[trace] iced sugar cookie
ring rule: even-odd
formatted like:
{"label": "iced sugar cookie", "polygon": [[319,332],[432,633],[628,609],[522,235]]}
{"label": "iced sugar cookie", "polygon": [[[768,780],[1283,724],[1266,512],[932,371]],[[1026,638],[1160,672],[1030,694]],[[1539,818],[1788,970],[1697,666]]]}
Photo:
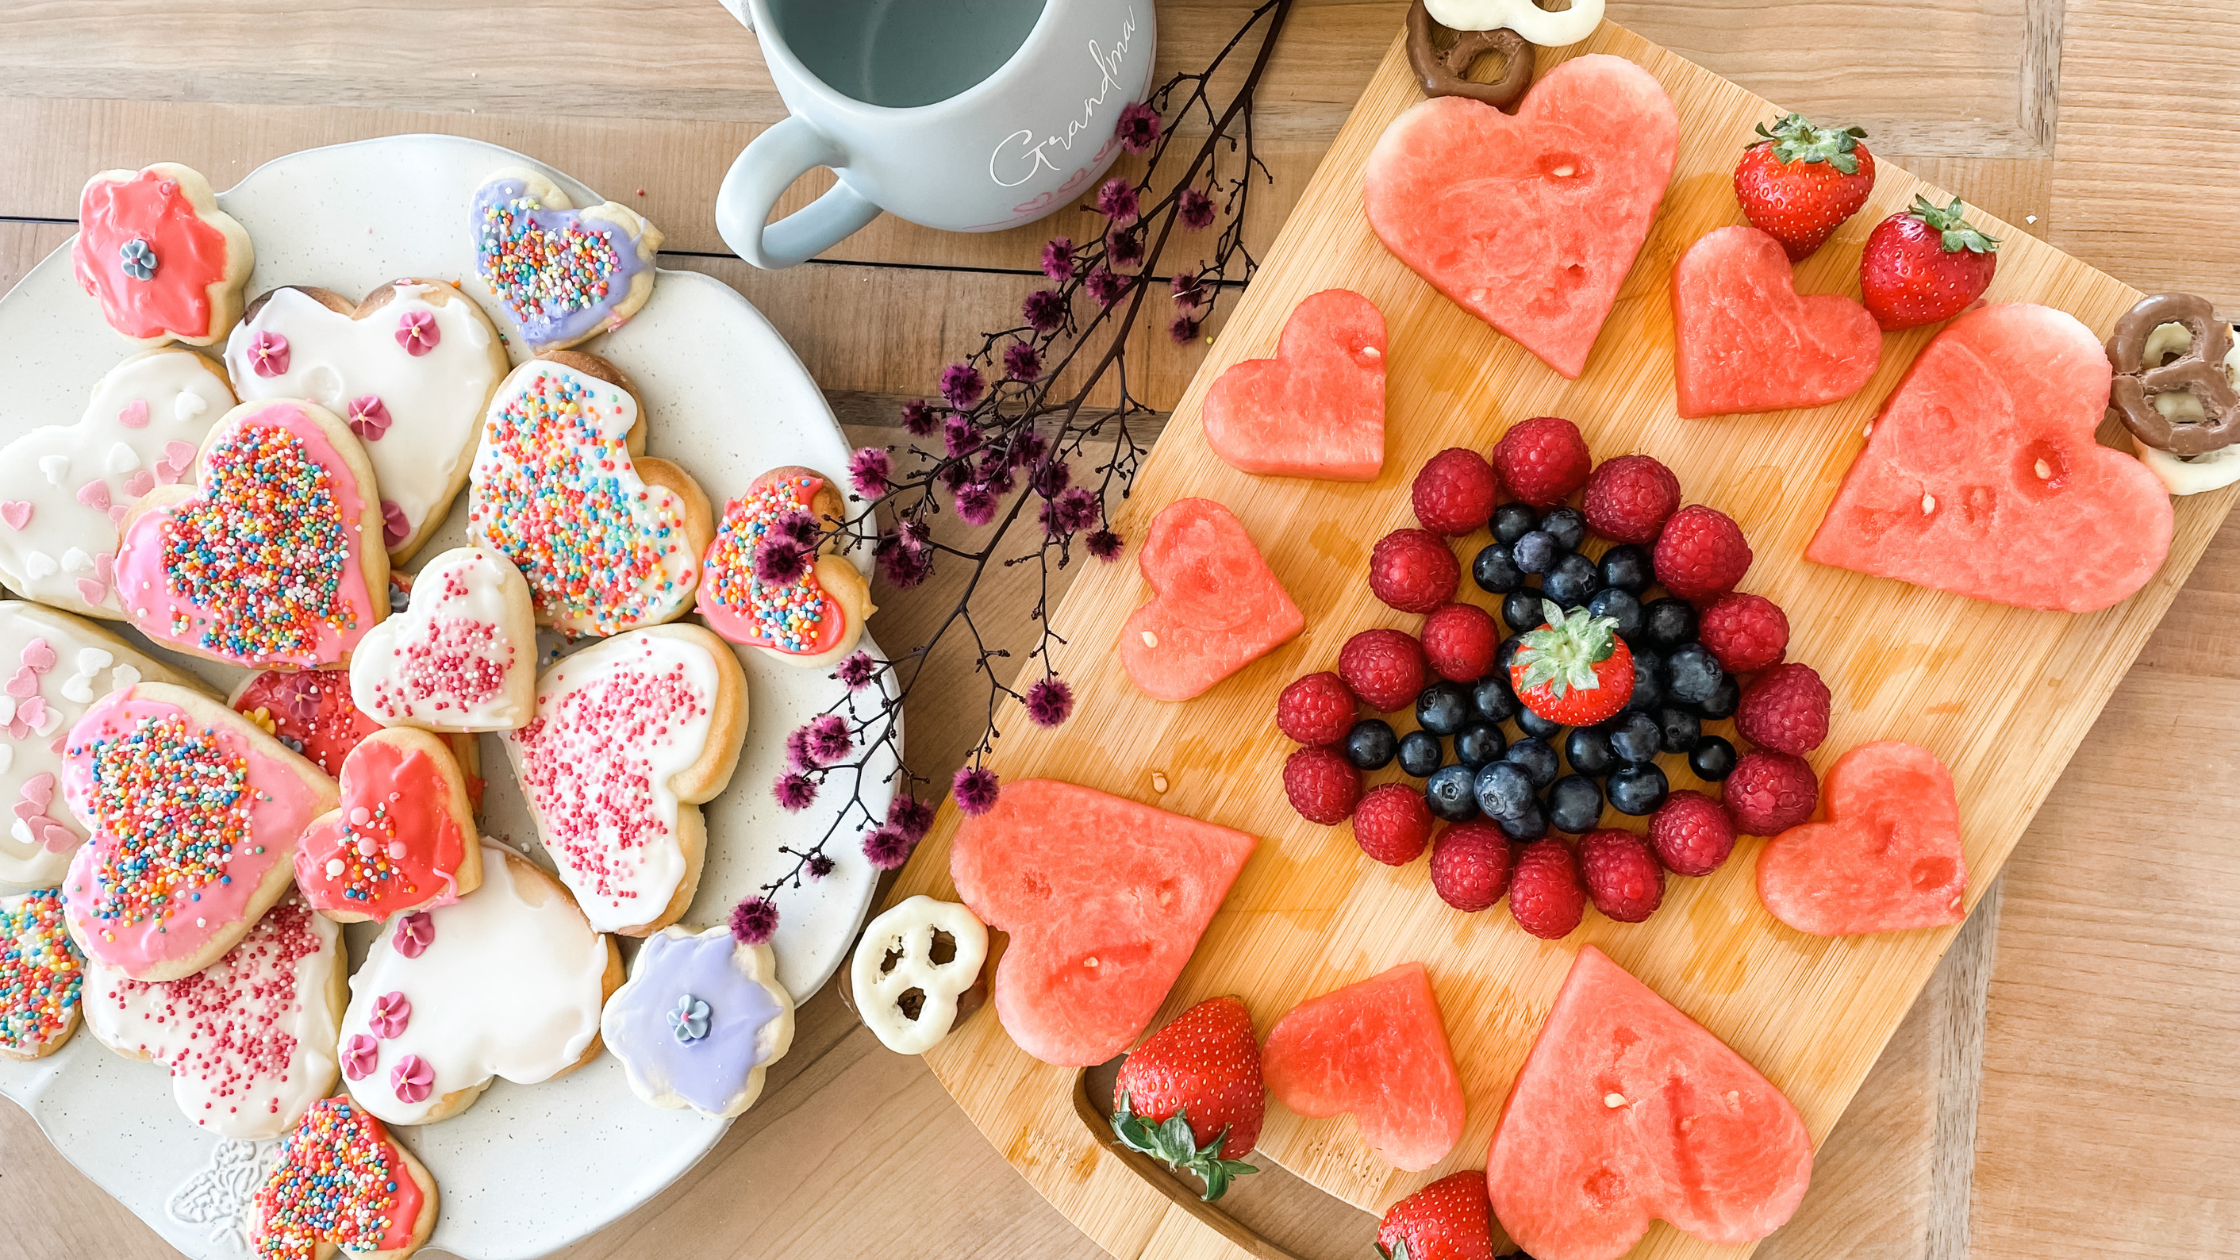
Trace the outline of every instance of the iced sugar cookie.
{"label": "iced sugar cookie", "polygon": [[629,980],[607,1001],[601,1024],[603,1040],[624,1064],[632,1092],[655,1106],[729,1118],[747,1110],[760,1094],[767,1068],[789,1050],[794,1027],[793,998],[775,978],[775,958],[768,945],[750,945],[735,939],[726,926],[695,930],[671,926],[647,938],[632,965]]}
{"label": "iced sugar cookie", "polygon": [[255,261],[250,239],[243,226],[219,208],[206,178],[189,167],[160,162],[138,171],[112,170],[93,175],[81,193],[79,234],[71,247],[78,284],[99,302],[105,319],[122,335],[152,347],[174,340],[205,346],[223,339],[241,315],[243,289]]}
{"label": "iced sugar cookie", "polygon": [[644,457],[645,435],[638,403],[622,373],[598,357],[573,352],[527,361],[506,378],[489,407],[472,471],[468,523],[470,540],[508,556],[529,583],[539,622],[572,637],[611,634],[675,619],[691,608],[702,555],[714,534],[709,503],[697,484],[675,463]]}
{"label": "iced sugar cookie", "polygon": [[663,238],[660,231],[629,208],[611,201],[578,211],[567,194],[537,172],[517,169],[495,172],[475,192],[471,210],[478,273],[510,314],[533,351],[564,349],[625,323],[649,298],[656,275],[654,262]]}
{"label": "iced sugar cookie", "polygon": [[841,496],[828,480],[809,469],[791,466],[774,469],[756,478],[745,494],[730,501],[703,559],[698,609],[711,628],[732,642],[760,649],[787,662],[807,667],[826,667],[851,651],[860,638],[864,619],[873,612],[867,578],[821,539],[812,554],[792,566],[799,574],[787,584],[766,584],[755,576],[757,550],[768,538],[774,546],[786,546],[789,532],[803,536],[846,517]]}
{"label": "iced sugar cookie", "polygon": [[432,1176],[409,1151],[392,1141],[381,1122],[351,1099],[338,1096],[316,1102],[281,1145],[278,1162],[254,1194],[251,1248],[258,1260],[328,1260],[342,1248],[356,1260],[403,1260],[425,1243],[435,1223],[439,1195]]}
{"label": "iced sugar cookie", "polygon": [[311,823],[294,854],[297,884],[316,911],[341,922],[379,920],[456,900],[480,885],[480,851],[464,775],[443,736],[408,728],[378,730],[356,746],[342,764],[339,807]]}
{"label": "iced sugar cookie", "polygon": [[206,434],[236,403],[222,373],[205,357],[178,347],[134,354],[102,377],[78,423],[34,428],[0,448],[0,579],[20,595],[70,611],[110,619],[124,616],[113,587],[119,521],[136,501],[155,487],[184,481]]}
{"label": "iced sugar cookie", "polygon": [[140,980],[171,980],[202,970],[235,945],[291,884],[293,849],[308,823],[336,805],[335,782],[245,718],[186,688],[144,681],[100,700],[67,733],[62,795],[92,836],[72,859],[63,889],[70,932],[90,959]]}
{"label": "iced sugar cookie", "polygon": [[609,939],[593,930],[564,890],[527,860],[486,842],[481,852],[482,887],[455,903],[399,917],[383,927],[361,968],[350,979],[351,1001],[342,1023],[342,1069],[352,1092],[372,1113],[396,1125],[441,1121],[467,1108],[496,1075],[525,1085],[548,1080],[590,1061],[598,1054],[600,1008],[622,978],[621,958]]}
{"label": "iced sugar cookie", "polygon": [[334,415],[313,404],[285,400],[239,405],[206,438],[194,484],[157,488],[123,518],[116,570],[120,598],[133,625],[159,644],[238,666],[303,668],[346,663],[359,638],[386,614],[387,562],[371,470],[357,441]]}
{"label": "iced sugar cookie", "polygon": [[478,305],[446,283],[407,279],[379,287],[358,304],[323,288],[280,287],[256,299],[228,340],[225,364],[242,399],[305,398],[342,417],[363,446],[378,484],[384,544],[395,562],[417,552],[464,485],[489,396],[509,367],[496,330]]}
{"label": "iced sugar cookie", "polygon": [[82,954],[70,939],[65,926],[59,889],[49,888],[0,899],[0,1057],[32,1061],[54,1052],[67,1042],[78,1024],[84,966]]}
{"label": "iced sugar cookie", "polygon": [[406,611],[373,628],[354,652],[349,679],[357,708],[386,725],[461,732],[510,730],[528,722],[535,707],[535,614],[527,582],[505,555],[485,547],[462,547],[438,555],[414,578],[414,599]]}
{"label": "iced sugar cookie", "polygon": [[68,732],[95,701],[142,680],[200,687],[94,623],[35,604],[0,599],[0,735],[0,804],[9,814],[0,825],[0,891],[52,887],[62,881],[71,857],[88,833],[61,798],[59,784]]}
{"label": "iced sugar cookie", "polygon": [[696,891],[705,849],[705,823],[698,804],[721,792],[733,773],[748,719],[744,672],[732,651],[711,633],[695,625],[653,627],[619,636],[558,660],[539,677],[535,719],[506,738],[518,782],[543,844],[591,923],[600,930],[640,936],[677,921]]}
{"label": "iced sugar cookie", "polygon": [[923,1054],[946,1037],[961,1015],[960,999],[979,985],[988,950],[988,929],[967,907],[918,894],[886,910],[867,927],[854,952],[850,975],[858,1015],[888,1049],[905,1054]]}

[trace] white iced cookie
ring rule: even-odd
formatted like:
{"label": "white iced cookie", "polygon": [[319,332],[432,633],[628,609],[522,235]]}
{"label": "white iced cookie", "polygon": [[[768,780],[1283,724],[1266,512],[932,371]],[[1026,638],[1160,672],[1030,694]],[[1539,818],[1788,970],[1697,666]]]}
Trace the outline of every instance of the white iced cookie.
{"label": "white iced cookie", "polygon": [[[976,984],[988,952],[988,929],[965,906],[916,895],[890,908],[868,925],[853,954],[851,974],[857,1010],[862,1020],[887,1048],[901,1054],[924,1054],[948,1035],[957,1019],[959,998]],[[907,994],[919,994],[914,1011],[904,1004]],[[948,950],[939,949],[942,937],[947,937]],[[945,961],[935,961],[943,951],[950,955]]]}
{"label": "white iced cookie", "polygon": [[629,980],[608,1000],[600,1024],[605,1045],[623,1061],[633,1093],[655,1106],[726,1118],[744,1112],[760,1094],[768,1066],[788,1051],[794,1031],[794,1005],[789,992],[775,979],[775,958],[768,945],[738,942],[728,928],[720,926],[700,931],[671,926],[647,938],[632,965]]}
{"label": "white iced cookie", "polygon": [[355,707],[385,726],[412,726],[439,732],[506,731],[524,725],[534,713],[536,685],[535,621],[528,585],[514,565],[497,551],[464,546],[435,556],[412,580],[409,607],[370,629],[351,657],[350,680]]}
{"label": "white iced cookie", "polygon": [[2227,446],[2192,458],[2179,457],[2147,445],[2133,436],[2132,441],[2137,456],[2165,485],[2173,496],[2182,496],[2220,489],[2240,479],[2240,445]]}
{"label": "white iced cookie", "polygon": [[1571,8],[1556,13],[1541,8],[1531,0],[1425,0],[1425,8],[1435,21],[1454,30],[1512,29],[1533,45],[1556,47],[1577,43],[1592,34],[1604,16],[1605,0],[1573,0]]}
{"label": "white iced cookie", "polygon": [[87,965],[82,1002],[83,1019],[94,1038],[127,1057],[157,1062],[170,1072],[176,1101],[189,1120],[226,1138],[253,1140],[281,1137],[336,1083],[337,1027],[343,1011],[345,968],[338,927],[292,893],[275,904],[233,948],[204,970],[171,981],[141,982],[96,961]]}
{"label": "white iced cookie", "polygon": [[383,926],[360,969],[350,979],[350,1001],[341,1029],[341,1066],[351,1093],[374,1115],[392,1124],[420,1124],[443,1120],[467,1108],[496,1076],[525,1085],[549,1080],[588,1062],[598,1054],[600,1009],[623,975],[619,955],[609,939],[593,930],[562,888],[524,858],[486,842],[481,854],[482,886],[454,903],[400,917]]}
{"label": "white iced cookie", "polygon": [[125,359],[98,382],[78,423],[32,428],[0,449],[0,580],[19,595],[74,612],[116,620],[124,615],[113,587],[119,520],[149,489],[186,480],[207,432],[236,404],[223,375],[207,358],[182,348],[147,351]]}

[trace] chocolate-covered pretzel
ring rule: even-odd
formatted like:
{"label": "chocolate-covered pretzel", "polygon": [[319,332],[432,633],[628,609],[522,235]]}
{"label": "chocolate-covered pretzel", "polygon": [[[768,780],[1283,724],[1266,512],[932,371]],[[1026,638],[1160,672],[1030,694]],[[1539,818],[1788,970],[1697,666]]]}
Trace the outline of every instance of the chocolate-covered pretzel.
{"label": "chocolate-covered pretzel", "polygon": [[[2233,349],[2232,328],[2216,317],[2210,301],[2191,294],[2167,293],[2146,296],[2118,321],[2106,347],[2114,373],[2110,402],[2124,424],[2143,444],[2183,457],[2202,455],[2240,441],[2240,394],[2228,373],[2226,359]],[[2185,327],[2190,336],[2186,351],[2171,360],[2160,350],[2152,363],[2146,361],[2155,330],[2172,323]],[[2189,393],[2203,412],[2202,420],[2174,419],[2154,404],[2158,395]]]}
{"label": "chocolate-covered pretzel", "polygon": [[[1410,61],[1426,96],[1459,96],[1507,110],[1520,100],[1532,81],[1534,65],[1533,47],[1516,31],[1508,29],[1457,31],[1439,23],[1430,16],[1423,0],[1414,0],[1407,17],[1407,45]],[[1504,73],[1493,83],[1476,82],[1467,77],[1473,61],[1490,51],[1504,58]]]}

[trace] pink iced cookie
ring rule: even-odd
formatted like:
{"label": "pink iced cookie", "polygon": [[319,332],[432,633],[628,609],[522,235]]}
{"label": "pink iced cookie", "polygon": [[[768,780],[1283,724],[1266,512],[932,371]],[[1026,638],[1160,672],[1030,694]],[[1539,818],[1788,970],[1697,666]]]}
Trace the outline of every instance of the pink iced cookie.
{"label": "pink iced cookie", "polygon": [[1846,398],[1864,386],[1880,362],[1881,330],[1863,304],[1840,294],[1798,295],[1789,258],[1778,240],[1751,226],[1728,226],[1707,234],[1683,253],[1673,273],[1678,413],[1685,417],[1751,413],[1819,406]]}
{"label": "pink iced cookie", "polygon": [[[777,532],[790,528],[805,533],[845,518],[841,496],[828,480],[808,468],[787,466],[757,476],[746,493],[728,502],[703,560],[698,610],[711,628],[727,640],[764,651],[786,662],[806,667],[827,666],[852,650],[860,638],[864,619],[873,612],[868,582],[851,562],[832,551],[829,540],[819,539],[813,551],[795,546],[799,573],[788,583],[765,582],[755,574],[756,551]],[[773,545],[789,545],[782,536]]]}
{"label": "pink iced cookie", "polygon": [[94,175],[81,191],[80,232],[71,249],[79,285],[100,303],[105,319],[121,334],[150,347],[175,340],[205,346],[223,339],[241,315],[243,289],[255,261],[249,236],[238,222],[221,210],[205,177],[188,167],[160,162],[139,171],[111,170]]}
{"label": "pink iced cookie", "polygon": [[1297,635],[1305,627],[1302,615],[1233,513],[1211,499],[1178,499],[1153,518],[1138,555],[1139,565],[1154,597],[1131,614],[1120,635],[1119,648],[1124,668],[1139,689],[1156,700],[1182,701],[1200,695],[1231,674]]}
{"label": "pink iced cookie", "polygon": [[1381,468],[1384,452],[1386,326],[1382,315],[1369,300],[1346,289],[1322,290],[1302,301],[1287,320],[1273,358],[1244,360],[1225,370],[1209,391],[1203,407],[1203,425],[1209,446],[1227,463],[1249,473],[1348,481],[1373,480]]}

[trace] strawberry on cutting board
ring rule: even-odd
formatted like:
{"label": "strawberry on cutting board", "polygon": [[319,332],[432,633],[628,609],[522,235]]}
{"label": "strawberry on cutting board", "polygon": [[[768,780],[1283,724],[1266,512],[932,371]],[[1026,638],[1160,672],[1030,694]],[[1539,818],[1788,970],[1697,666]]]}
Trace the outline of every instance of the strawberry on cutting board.
{"label": "strawberry on cutting board", "polygon": [[1863,302],[1885,332],[1937,323],[1958,314],[1986,290],[1994,274],[2000,241],[1969,225],[1962,216],[1964,204],[1956,197],[1944,208],[1917,195],[1910,209],[1888,217],[1872,231],[1860,260]]}
{"label": "strawberry on cutting board", "polygon": [[1510,667],[1513,689],[1520,702],[1542,717],[1565,726],[1591,726],[1617,714],[1631,698],[1634,684],[1633,658],[1626,644],[1617,634],[1615,618],[1591,616],[1583,607],[1567,613],[1553,602],[1542,601],[1547,624],[1524,635]]}
{"label": "strawberry on cutting board", "polygon": [[1385,1260],[1492,1260],[1491,1215],[1485,1173],[1481,1170],[1459,1172],[1432,1182],[1393,1204],[1384,1214],[1375,1240],[1376,1253]]}
{"label": "strawberry on cutting board", "polygon": [[1828,128],[1818,126],[1801,114],[1789,113],[1769,128],[1761,122],[1756,129],[1762,139],[1748,146],[1732,177],[1737,199],[1750,224],[1781,242],[1789,260],[1794,264],[1812,255],[1864,204],[1875,182],[1875,159],[1862,142],[1866,133],[1860,127]]}
{"label": "strawberry on cutting board", "polygon": [[1224,996],[1203,1001],[1190,1008],[1129,1053],[1115,1080],[1114,1134],[1125,1147],[1160,1159],[1177,1170],[1197,1175],[1205,1182],[1205,1201],[1219,1200],[1234,1177],[1258,1170],[1240,1159],[1254,1147],[1264,1119],[1265,1101],[1260,1052],[1247,1007],[1237,998]]}

